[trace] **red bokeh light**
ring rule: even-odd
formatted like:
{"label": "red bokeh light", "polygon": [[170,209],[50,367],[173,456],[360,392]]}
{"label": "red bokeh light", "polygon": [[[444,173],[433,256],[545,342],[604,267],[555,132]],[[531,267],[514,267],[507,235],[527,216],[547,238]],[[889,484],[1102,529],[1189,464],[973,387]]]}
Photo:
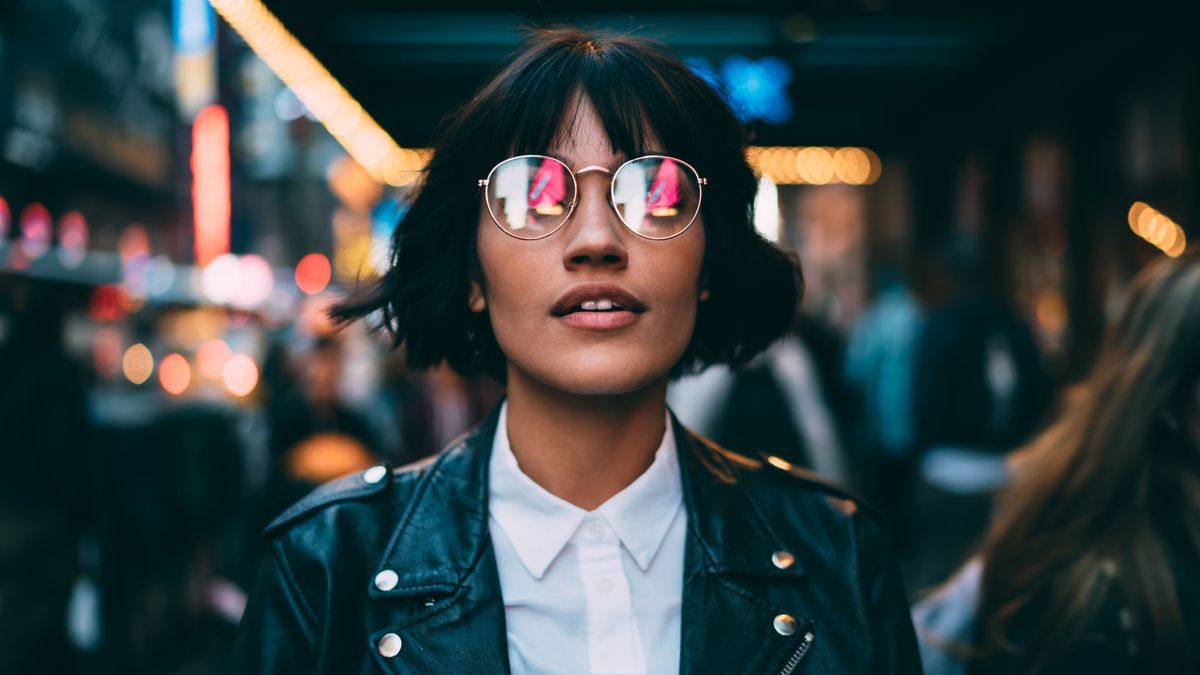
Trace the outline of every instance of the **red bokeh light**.
{"label": "red bokeh light", "polygon": [[89,303],[89,313],[95,321],[112,321],[120,318],[127,313],[124,292],[120,287],[112,285],[105,285],[94,288]]}
{"label": "red bokeh light", "polygon": [[180,395],[187,389],[191,379],[191,368],[185,357],[177,353],[172,353],[164,358],[159,365],[159,379],[164,390],[173,395]]}
{"label": "red bokeh light", "polygon": [[196,354],[197,369],[202,376],[211,379],[218,379],[222,377],[223,370],[232,353],[228,344],[219,338],[214,338],[201,343],[197,349]]}
{"label": "red bokeh light", "polygon": [[303,257],[296,266],[295,275],[296,284],[303,293],[313,295],[320,293],[328,286],[331,278],[331,266],[327,257],[317,252]]}

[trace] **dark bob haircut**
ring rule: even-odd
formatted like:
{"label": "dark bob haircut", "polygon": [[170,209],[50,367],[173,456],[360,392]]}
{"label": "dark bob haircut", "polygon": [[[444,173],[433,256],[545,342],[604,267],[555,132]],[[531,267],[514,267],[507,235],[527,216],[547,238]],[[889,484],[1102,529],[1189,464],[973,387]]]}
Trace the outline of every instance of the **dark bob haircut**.
{"label": "dark bob haircut", "polygon": [[561,132],[567,109],[583,95],[591,102],[615,152],[627,157],[658,153],[684,158],[710,181],[701,207],[707,245],[701,273],[711,298],[700,304],[691,343],[670,374],[674,377],[718,363],[740,366],[787,333],[793,325],[804,288],[798,262],[761,237],[753,226],[753,203],[758,183],[746,160],[744,129],[716,91],[658,43],[625,35],[591,34],[568,28],[537,30],[500,73],[444,122],[414,201],[397,228],[392,244],[390,270],[363,292],[337,305],[331,315],[341,323],[372,315],[398,346],[403,344],[410,367],[430,367],[445,361],[462,375],[488,374],[502,382],[506,379],[506,359],[495,339],[487,313],[475,314],[468,307],[470,281],[477,280],[487,291],[474,241],[483,203],[476,184],[496,163],[516,154],[546,153]]}

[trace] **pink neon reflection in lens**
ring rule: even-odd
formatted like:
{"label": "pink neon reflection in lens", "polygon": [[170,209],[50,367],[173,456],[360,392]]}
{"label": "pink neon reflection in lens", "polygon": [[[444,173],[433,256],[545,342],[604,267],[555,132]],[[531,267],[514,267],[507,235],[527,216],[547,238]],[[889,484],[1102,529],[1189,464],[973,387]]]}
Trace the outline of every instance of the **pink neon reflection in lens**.
{"label": "pink neon reflection in lens", "polygon": [[670,159],[664,159],[658,170],[654,181],[651,186],[647,201],[649,209],[674,208],[679,202],[679,173],[676,163]]}
{"label": "pink neon reflection in lens", "polygon": [[561,203],[566,194],[565,179],[562,164],[555,160],[547,158],[542,163],[531,184],[528,196],[529,205],[534,208],[557,205]]}

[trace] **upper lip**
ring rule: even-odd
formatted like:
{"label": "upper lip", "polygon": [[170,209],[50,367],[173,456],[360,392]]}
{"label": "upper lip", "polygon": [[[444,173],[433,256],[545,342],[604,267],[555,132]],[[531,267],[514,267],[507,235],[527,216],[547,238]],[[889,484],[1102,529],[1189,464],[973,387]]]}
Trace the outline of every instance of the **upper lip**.
{"label": "upper lip", "polygon": [[563,316],[569,313],[585,301],[593,300],[608,299],[625,309],[637,312],[645,312],[645,306],[635,295],[618,284],[607,282],[597,282],[580,284],[572,287],[563,293],[555,303],[552,309],[552,314],[556,316]]}

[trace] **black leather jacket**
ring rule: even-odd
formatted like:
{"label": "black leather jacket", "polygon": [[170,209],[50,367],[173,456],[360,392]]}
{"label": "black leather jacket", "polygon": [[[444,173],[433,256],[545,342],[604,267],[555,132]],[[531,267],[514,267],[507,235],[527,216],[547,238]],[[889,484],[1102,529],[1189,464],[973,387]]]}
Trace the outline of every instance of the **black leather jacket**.
{"label": "black leather jacket", "polygon": [[[488,528],[487,471],[498,412],[432,459],[403,469],[369,471],[326,484],[282,514],[266,531],[267,547],[239,631],[235,652],[238,672],[249,674],[508,673],[504,606]],[[754,459],[725,451],[674,422],[687,519],[682,608],[681,673],[796,673],[800,675],[864,673],[920,673],[920,663],[906,599],[877,518],[844,493],[777,458]]]}

